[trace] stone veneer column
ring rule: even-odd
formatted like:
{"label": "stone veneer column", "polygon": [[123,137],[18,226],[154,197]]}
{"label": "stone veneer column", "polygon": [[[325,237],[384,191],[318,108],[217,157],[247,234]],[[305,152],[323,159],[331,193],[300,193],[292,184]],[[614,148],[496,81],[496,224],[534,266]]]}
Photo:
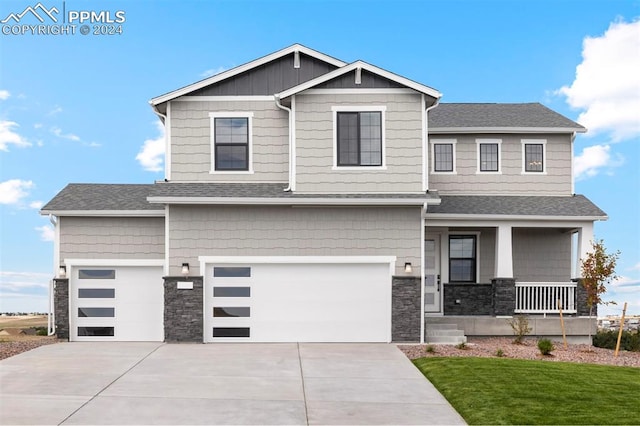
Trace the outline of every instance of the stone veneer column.
{"label": "stone veneer column", "polygon": [[[578,316],[589,316],[589,307],[587,303],[587,291],[583,284],[582,279],[575,279],[577,285],[576,290],[576,307]],[[593,317],[597,317],[597,305],[594,305],[592,315]]]}
{"label": "stone veneer column", "polygon": [[54,304],[55,326],[56,330],[55,333],[58,339],[69,339],[69,278],[54,278]]}
{"label": "stone veneer column", "polygon": [[515,285],[516,280],[513,278],[494,278],[492,280],[494,303],[494,310],[493,314],[496,316],[510,316],[514,315],[516,298]]}
{"label": "stone veneer column", "polygon": [[[178,277],[164,277],[164,298],[165,302],[164,311],[164,333],[166,342],[203,342],[203,276],[185,278],[180,276]],[[177,283],[188,281],[193,283],[193,289],[177,289]]]}
{"label": "stone veneer column", "polygon": [[407,276],[392,276],[392,341],[397,342],[420,342],[421,295],[420,288],[421,281],[419,277]]}

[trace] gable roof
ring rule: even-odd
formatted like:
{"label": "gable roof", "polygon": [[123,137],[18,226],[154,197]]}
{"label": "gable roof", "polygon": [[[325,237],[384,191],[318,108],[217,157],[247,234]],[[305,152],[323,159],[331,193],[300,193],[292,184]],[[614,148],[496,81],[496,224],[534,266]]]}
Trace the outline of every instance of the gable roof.
{"label": "gable roof", "polygon": [[429,112],[429,133],[479,133],[522,132],[534,133],[538,132],[549,133],[586,132],[586,128],[539,103],[440,103],[437,107]]}
{"label": "gable roof", "polygon": [[185,95],[202,88],[211,85],[239,74],[277,59],[295,52],[300,52],[339,67],[346,65],[346,63],[340,60],[306,47],[300,44],[293,44],[293,45],[272,53],[239,66],[186,86],[151,99],[149,102],[153,107],[181,96]]}
{"label": "gable roof", "polygon": [[147,197],[154,184],[69,184],[41,209],[41,214],[53,214],[61,216],[78,214],[87,215],[118,215],[141,216],[164,216],[164,209],[147,202]]}
{"label": "gable roof", "polygon": [[358,69],[362,69],[381,76],[390,80],[417,91],[428,95],[438,100],[442,95],[440,92],[430,87],[390,72],[360,60],[359,60],[335,70],[276,94],[277,97],[283,99],[326,82]]}
{"label": "gable roof", "polygon": [[460,219],[467,215],[471,219],[475,219],[479,216],[496,219],[504,219],[504,216],[567,218],[565,219],[603,220],[607,219],[606,213],[599,208],[583,195],[565,196],[449,196],[441,195],[441,204],[432,206],[427,209],[427,217],[436,218],[455,218]]}

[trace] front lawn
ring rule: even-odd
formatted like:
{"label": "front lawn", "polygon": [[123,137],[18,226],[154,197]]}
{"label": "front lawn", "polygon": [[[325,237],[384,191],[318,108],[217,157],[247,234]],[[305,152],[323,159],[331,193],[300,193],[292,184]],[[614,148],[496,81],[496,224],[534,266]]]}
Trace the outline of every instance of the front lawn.
{"label": "front lawn", "polygon": [[640,424],[640,368],[619,367],[596,365],[495,358],[430,358],[419,358],[413,362],[464,418],[470,424]]}

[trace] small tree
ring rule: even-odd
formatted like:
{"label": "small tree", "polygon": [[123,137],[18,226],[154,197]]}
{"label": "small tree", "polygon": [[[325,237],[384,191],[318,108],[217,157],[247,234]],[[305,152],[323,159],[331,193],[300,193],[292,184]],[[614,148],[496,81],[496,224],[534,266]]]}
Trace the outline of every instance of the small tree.
{"label": "small tree", "polygon": [[[589,316],[591,320],[594,305],[602,304],[607,305],[616,303],[613,301],[604,301],[602,297],[611,281],[617,279],[615,268],[620,252],[608,253],[604,245],[604,241],[600,239],[591,242],[593,250],[587,254],[585,258],[581,260],[582,283],[586,290],[587,296],[586,302],[589,309]],[[589,328],[589,339],[591,342],[591,328]]]}

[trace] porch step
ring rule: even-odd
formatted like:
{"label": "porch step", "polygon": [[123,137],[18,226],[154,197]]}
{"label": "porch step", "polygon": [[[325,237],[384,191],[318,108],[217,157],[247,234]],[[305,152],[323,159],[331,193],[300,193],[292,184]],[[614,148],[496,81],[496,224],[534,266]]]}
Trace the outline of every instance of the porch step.
{"label": "porch step", "polygon": [[463,330],[459,330],[457,324],[436,323],[432,324],[428,324],[426,328],[426,343],[447,344],[456,345],[462,343],[466,343],[467,339]]}

